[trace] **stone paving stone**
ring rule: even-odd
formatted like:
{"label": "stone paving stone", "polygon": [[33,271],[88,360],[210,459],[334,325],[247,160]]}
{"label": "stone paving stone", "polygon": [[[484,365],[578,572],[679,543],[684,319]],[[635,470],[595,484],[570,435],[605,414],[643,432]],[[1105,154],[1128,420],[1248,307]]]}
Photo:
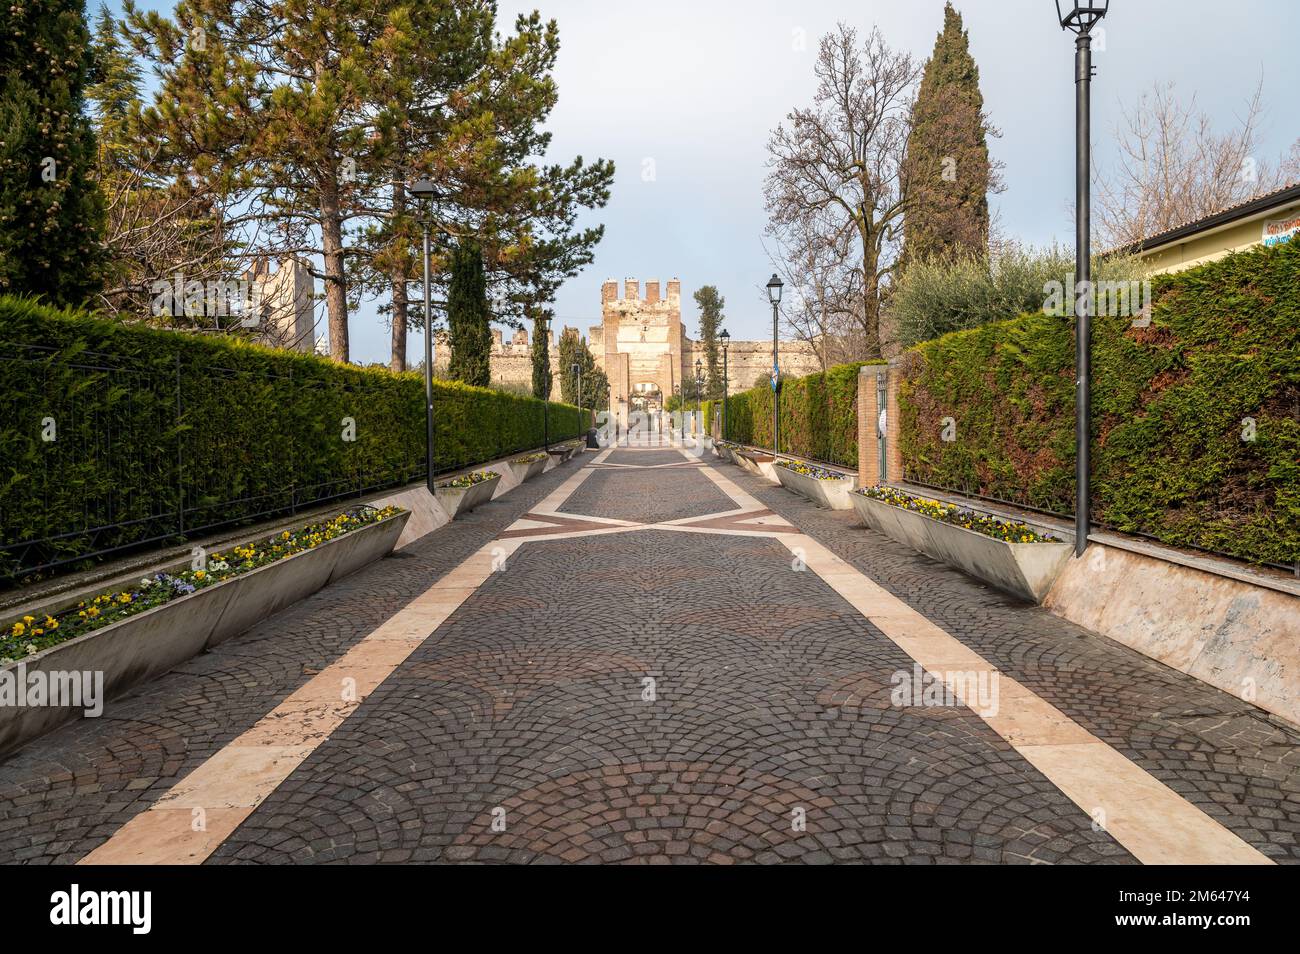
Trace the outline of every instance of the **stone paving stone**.
{"label": "stone paving stone", "polygon": [[69,863],[83,856],[266,713],[425,588],[487,542],[577,470],[573,462],[538,477],[491,504],[478,508],[430,537],[335,584],[257,625],[252,630],[107,704],[103,717],[72,723],[32,743],[0,762],[0,862]]}
{"label": "stone paving stone", "polygon": [[[962,708],[897,710],[888,703],[888,675],[911,662],[812,573],[793,571],[788,551],[775,540],[648,531],[527,544],[426,643],[217,850],[212,862],[345,861],[372,844],[385,853],[448,862],[779,862],[976,860],[971,837],[986,836],[987,861],[1134,861],[1109,836],[1068,821],[1079,811],[971,712]],[[866,670],[886,689],[861,707],[841,708],[818,700],[829,687]],[[752,612],[753,593],[781,612]],[[642,700],[645,678],[655,679],[656,701]],[[629,471],[623,483],[639,487],[642,471]],[[501,811],[506,830],[493,831],[494,810]],[[807,824],[794,830],[796,808]]]}
{"label": "stone paving stone", "polygon": [[[890,679],[913,661],[773,538],[641,530],[525,543],[216,849],[208,863],[920,863],[1135,863],[1135,859],[975,714],[962,706],[894,707]],[[369,631],[533,507],[576,470],[570,464],[455,522],[427,541],[329,588],[113,705],[107,718],[66,727],[0,763],[0,861],[74,861],[96,846]],[[1296,732],[1272,724],[1248,706],[1034,607],[1025,607],[856,525],[852,514],[825,512],[732,466],[726,476],[1279,862],[1296,857]],[[595,468],[562,507],[564,512],[648,522],[709,514],[736,506],[695,466],[659,467],[685,458],[667,450],[615,450],[605,460],[636,468]]]}
{"label": "stone paving stone", "polygon": [[[675,451],[615,451],[606,461],[643,466],[648,469],[615,468],[603,469],[590,476],[558,510],[563,513],[648,522],[656,522],[720,512],[735,509],[735,504],[696,468],[686,464],[681,454]],[[680,466],[654,466],[675,463]]]}
{"label": "stone paving stone", "polygon": [[1279,862],[1300,860],[1300,733],[1247,703],[1041,609],[1025,605],[861,525],[855,513],[824,511],[795,495],[726,464],[710,462],[736,484],[779,513],[1063,712],[1270,858]]}

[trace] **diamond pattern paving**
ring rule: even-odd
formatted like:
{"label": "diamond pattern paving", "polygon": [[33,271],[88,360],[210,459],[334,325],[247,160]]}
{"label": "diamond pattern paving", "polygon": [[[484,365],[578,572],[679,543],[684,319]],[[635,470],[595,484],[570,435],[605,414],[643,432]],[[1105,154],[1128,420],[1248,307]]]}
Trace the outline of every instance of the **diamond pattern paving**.
{"label": "diamond pattern paving", "polygon": [[[851,514],[823,511],[734,468],[659,448],[587,454],[317,595],[110,707],[107,716],[56,731],[0,764],[0,861],[153,860],[229,862],[733,862],[1135,863],[1187,848],[1242,860],[1296,861],[1300,808],[1297,733],[1234,699],[1035,608],[1026,608],[856,525]],[[375,689],[318,737],[285,739],[284,701],[351,649],[369,644],[393,616],[418,622],[427,611],[431,635],[392,655]],[[892,627],[917,612],[929,640],[951,639],[1022,688],[990,719],[952,699],[937,704],[897,705],[890,693],[916,663]],[[1023,744],[1045,734],[1077,741],[1120,772],[1097,806],[1124,813],[1125,784],[1136,784],[1169,814],[1172,835],[1143,815],[1107,827],[1071,782],[1078,767],[1051,763],[1063,746]],[[233,809],[217,805],[216,769],[229,764],[257,794]],[[893,611],[877,625],[843,595],[848,585]],[[270,775],[255,747],[272,743],[295,752],[288,768]],[[213,822],[202,838],[189,832],[191,808],[208,800]],[[791,556],[797,541],[808,541],[808,563]],[[572,519],[547,523],[545,502]]]}

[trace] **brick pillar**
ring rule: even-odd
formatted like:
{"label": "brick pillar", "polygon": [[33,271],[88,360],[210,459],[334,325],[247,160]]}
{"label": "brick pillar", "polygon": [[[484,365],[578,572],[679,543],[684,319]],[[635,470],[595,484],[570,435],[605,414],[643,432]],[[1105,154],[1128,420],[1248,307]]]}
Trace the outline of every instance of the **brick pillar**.
{"label": "brick pillar", "polygon": [[879,411],[877,404],[877,367],[866,365],[859,369],[857,401],[858,439],[858,474],[859,486],[865,487],[872,486],[879,482],[879,458],[877,438],[877,426]]}
{"label": "brick pillar", "polygon": [[901,482],[905,477],[899,439],[901,421],[898,401],[899,389],[902,376],[898,358],[889,363],[887,378],[886,408],[887,414],[886,439],[886,471],[885,480],[892,483]]}

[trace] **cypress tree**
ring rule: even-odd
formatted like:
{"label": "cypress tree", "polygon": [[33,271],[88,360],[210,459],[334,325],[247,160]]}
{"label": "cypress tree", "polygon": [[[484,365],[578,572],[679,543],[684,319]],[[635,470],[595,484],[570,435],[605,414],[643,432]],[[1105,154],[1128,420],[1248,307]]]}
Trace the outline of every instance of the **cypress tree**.
{"label": "cypress tree", "polygon": [[91,174],[97,155],[92,127],[82,108],[90,63],[90,47],[83,0],[43,0],[37,3],[15,4],[0,11],[0,292],[41,295],[48,302],[60,305],[82,305],[100,288],[104,203]]}
{"label": "cypress tree", "polygon": [[448,296],[449,373],[451,378],[472,385],[487,387],[490,382],[490,365],[491,343],[490,318],[482,254],[479,246],[471,242],[462,242],[453,253]]}
{"label": "cypress tree", "polygon": [[608,379],[596,363],[595,358],[587,344],[575,328],[566,328],[560,335],[558,353],[561,400],[577,406],[579,399],[578,375],[573,372],[573,364],[580,365],[582,378],[581,395],[582,406],[597,412],[606,407],[608,402]]}
{"label": "cypress tree", "polygon": [[551,377],[549,354],[549,336],[547,332],[547,320],[549,316],[545,310],[533,305],[533,322],[531,351],[532,373],[532,389],[535,397],[543,399],[549,396]]}
{"label": "cypress tree", "polygon": [[699,328],[705,354],[706,388],[704,397],[711,399],[722,397],[723,378],[717,334],[722,320],[725,301],[715,286],[707,285],[702,287],[693,294],[700,311]]}
{"label": "cypress tree", "polygon": [[959,14],[949,2],[944,9],[944,25],[925,67],[914,107],[903,172],[906,209],[904,217],[904,260],[949,259],[965,254],[983,255],[987,250],[989,227],[988,192],[990,188],[990,164],[986,136],[989,130],[983,111],[978,68],[969,51],[968,37]]}

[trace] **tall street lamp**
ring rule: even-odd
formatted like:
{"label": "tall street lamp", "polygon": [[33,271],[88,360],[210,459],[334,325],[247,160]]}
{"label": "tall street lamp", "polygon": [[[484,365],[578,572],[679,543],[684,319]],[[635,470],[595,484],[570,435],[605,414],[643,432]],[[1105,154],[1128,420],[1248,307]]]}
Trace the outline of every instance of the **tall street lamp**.
{"label": "tall street lamp", "polygon": [[585,425],[586,421],[582,403],[582,369],[580,363],[574,362],[571,366],[571,372],[577,376],[577,387],[579,418],[580,424],[583,425],[582,431],[585,437],[586,431]]}
{"label": "tall street lamp", "polygon": [[772,356],[773,364],[771,376],[773,399],[773,456],[778,455],[779,441],[779,401],[780,381],[778,351],[778,312],[783,283],[775,272],[766,285],[772,306],[773,322],[773,339]]}
{"label": "tall street lamp", "polygon": [[1076,355],[1076,556],[1082,555],[1087,546],[1090,520],[1090,372],[1091,314],[1093,303],[1090,275],[1090,87],[1093,70],[1091,62],[1091,30],[1107,13],[1109,0],[1082,4],[1073,3],[1064,11],[1060,0],[1055,0],[1061,27],[1076,34],[1075,77],[1076,91],[1076,273],[1075,277]]}
{"label": "tall street lamp", "polygon": [[730,337],[729,333],[724,327],[719,337],[723,346],[724,368],[724,390],[722,416],[722,440],[727,440],[727,408],[729,397],[728,362],[728,349]]}
{"label": "tall street lamp", "polygon": [[548,320],[546,314],[538,314],[537,319],[537,333],[543,337],[548,358],[543,381],[544,413],[544,450],[549,452],[549,396],[552,384],[549,361],[549,349],[550,343],[547,325]]}
{"label": "tall street lamp", "polygon": [[695,369],[695,377],[697,405],[696,421],[693,430],[702,433],[701,400],[703,383],[702,366],[701,360],[697,358],[694,365]]}
{"label": "tall street lamp", "polygon": [[420,203],[423,235],[422,251],[423,267],[423,299],[425,328],[424,343],[424,369],[426,401],[426,485],[430,494],[435,494],[434,439],[432,373],[433,355],[430,274],[430,221],[432,200],[435,194],[435,186],[430,180],[421,179],[412,184],[408,191]]}

